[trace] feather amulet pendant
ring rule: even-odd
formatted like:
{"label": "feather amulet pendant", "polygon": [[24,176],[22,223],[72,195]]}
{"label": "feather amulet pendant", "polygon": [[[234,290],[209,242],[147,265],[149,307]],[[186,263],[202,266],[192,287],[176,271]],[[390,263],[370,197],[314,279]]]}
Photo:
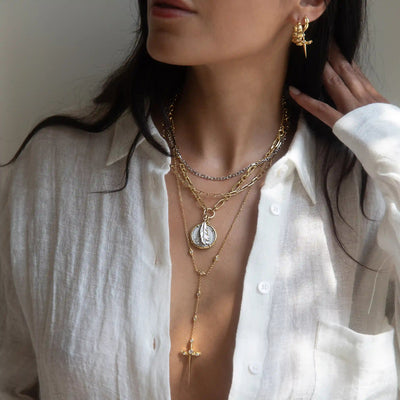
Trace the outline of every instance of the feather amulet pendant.
{"label": "feather amulet pendant", "polygon": [[207,249],[211,247],[215,244],[217,237],[217,233],[214,227],[209,224],[207,218],[205,218],[202,223],[198,224],[191,230],[190,235],[190,239],[193,245],[199,249]]}

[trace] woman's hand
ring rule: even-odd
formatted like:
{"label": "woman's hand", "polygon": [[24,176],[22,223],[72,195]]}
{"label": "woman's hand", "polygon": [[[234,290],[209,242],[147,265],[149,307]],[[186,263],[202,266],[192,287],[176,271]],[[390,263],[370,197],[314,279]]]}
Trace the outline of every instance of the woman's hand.
{"label": "woman's hand", "polygon": [[379,93],[378,93],[356,64],[353,62],[350,64],[341,53],[336,44],[331,46],[328,60],[323,71],[323,83],[327,92],[335,103],[336,109],[299,91],[299,90],[293,87],[289,87],[289,91],[293,99],[303,108],[332,128],[336,121],[349,112],[359,107],[373,103],[390,103]]}

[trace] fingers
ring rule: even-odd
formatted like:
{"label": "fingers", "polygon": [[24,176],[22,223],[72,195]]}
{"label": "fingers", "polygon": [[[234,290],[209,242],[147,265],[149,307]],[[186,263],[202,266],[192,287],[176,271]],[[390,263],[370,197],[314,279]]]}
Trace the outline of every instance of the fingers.
{"label": "fingers", "polygon": [[365,76],[355,62],[349,63],[340,51],[337,45],[334,42],[330,47],[328,59],[323,72],[322,79],[325,89],[335,104],[336,109],[323,102],[316,100],[294,88],[290,87],[290,93],[292,97],[299,105],[329,126],[332,127],[339,118],[351,111],[359,107],[369,104],[379,102],[389,103],[373,86]]}
{"label": "fingers", "polygon": [[359,101],[354,95],[351,89],[337,72],[336,72],[328,61],[325,66],[322,78],[324,86],[327,92],[334,102],[337,108],[340,112],[344,114],[353,109],[359,107]]}
{"label": "fingers", "polygon": [[[339,50],[336,44],[332,44],[329,54],[323,77],[325,85],[327,89],[331,87],[333,92],[338,88],[336,83],[344,84],[348,92],[352,94],[350,99],[353,104],[355,99],[359,105],[367,101],[371,101],[372,99],[367,91],[363,82],[360,78],[359,75]],[[331,80],[334,85],[329,85]]]}
{"label": "fingers", "polygon": [[[388,102],[373,86],[363,73],[359,67],[354,61],[350,64],[340,51],[340,50],[335,42],[333,42],[330,47],[328,58],[328,62],[332,68],[343,81],[352,94],[354,104],[354,98],[358,107],[364,105],[376,102]],[[329,71],[330,75],[333,72]]]}
{"label": "fingers", "polygon": [[315,99],[301,92],[296,88],[290,86],[289,91],[293,99],[303,108],[319,119],[327,125],[332,128],[336,121],[344,115],[342,113],[323,102]]}

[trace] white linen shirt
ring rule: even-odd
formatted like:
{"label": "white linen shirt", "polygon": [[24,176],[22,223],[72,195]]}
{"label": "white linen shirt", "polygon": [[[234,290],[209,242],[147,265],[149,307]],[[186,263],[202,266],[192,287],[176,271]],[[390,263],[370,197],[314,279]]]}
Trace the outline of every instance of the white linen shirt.
{"label": "white linen shirt", "polygon": [[[131,161],[128,185],[123,191],[109,194],[89,193],[120,187],[129,147],[138,130],[129,113],[125,113],[113,127],[99,134],[90,134],[63,127],[42,129],[12,166],[0,169],[0,400],[28,399],[20,393],[39,379],[41,400],[167,400],[171,398],[169,381],[171,260],[169,251],[168,200],[165,179],[170,167],[169,160],[141,138]],[[267,173],[259,201],[256,235],[246,268],[233,360],[233,377],[228,400],[295,399],[339,400],[396,399],[398,395],[397,359],[399,327],[400,217],[400,108],[385,104],[372,104],[352,111],[335,123],[334,132],[356,155],[372,179],[368,192],[367,214],[378,221],[369,221],[362,216],[358,203],[359,174],[354,172],[347,178],[342,191],[341,209],[352,228],[338,219],[338,230],[348,252],[373,270],[359,266],[340,249],[334,236],[318,173],[322,161],[315,139],[302,119],[288,151]],[[165,143],[150,119],[152,135],[161,143]]]}

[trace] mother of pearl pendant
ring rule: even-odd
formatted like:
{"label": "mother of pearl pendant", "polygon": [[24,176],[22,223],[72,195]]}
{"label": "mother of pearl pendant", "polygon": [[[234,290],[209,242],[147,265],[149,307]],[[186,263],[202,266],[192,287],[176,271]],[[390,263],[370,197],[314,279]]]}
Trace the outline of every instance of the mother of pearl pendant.
{"label": "mother of pearl pendant", "polygon": [[197,225],[191,230],[190,235],[190,239],[193,245],[200,249],[207,249],[211,247],[215,244],[217,237],[216,229],[204,221]]}

